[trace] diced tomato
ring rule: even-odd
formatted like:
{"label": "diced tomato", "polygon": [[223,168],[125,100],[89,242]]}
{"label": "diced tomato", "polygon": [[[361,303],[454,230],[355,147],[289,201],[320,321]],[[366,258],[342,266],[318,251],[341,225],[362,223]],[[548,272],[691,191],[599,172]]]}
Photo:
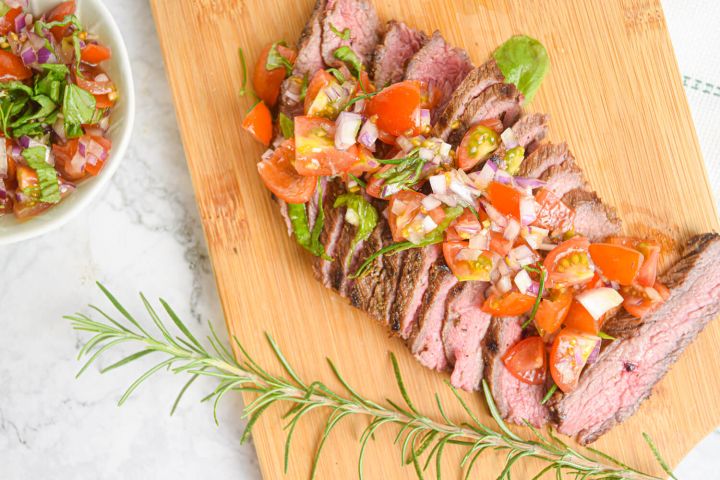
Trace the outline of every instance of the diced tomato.
{"label": "diced tomato", "polygon": [[406,239],[403,229],[411,222],[420,211],[422,207],[421,202],[426,196],[418,192],[411,190],[402,190],[391,197],[388,208],[388,220],[393,238],[397,242],[402,241]]}
{"label": "diced tomato", "polygon": [[380,174],[388,170],[394,166],[392,165],[384,165],[376,174],[371,176],[370,180],[367,182],[366,193],[374,198],[383,199],[382,192],[384,185],[384,179],[380,178],[377,174]]}
{"label": "diced tomato", "polygon": [[[13,210],[16,217],[22,221],[36,215],[49,208],[49,204],[37,202],[37,200],[26,193],[22,193],[21,199],[15,201],[13,205]],[[36,172],[30,167],[23,165],[17,165],[16,176],[19,191],[28,190],[38,186],[39,182]]]}
{"label": "diced tomato", "polygon": [[[112,146],[112,142],[108,139],[102,136],[92,135],[85,135],[85,141],[91,140],[98,144],[106,153],[108,156]],[[86,162],[84,166],[84,170],[88,173],[94,176],[98,175],[102,169],[104,165],[106,160],[98,158],[95,164],[91,164],[90,162]]]}
{"label": "diced tomato", "polygon": [[491,253],[486,251],[475,252],[477,256],[476,260],[466,259],[458,259],[458,254],[464,250],[469,249],[469,242],[447,241],[443,243],[443,252],[446,263],[459,281],[489,281],[493,266],[493,261]]}
{"label": "diced tomato", "polygon": [[505,238],[501,232],[490,231],[489,236],[490,240],[489,245],[489,249],[494,252],[503,257],[505,257],[512,250],[513,246],[513,242]]}
{"label": "diced tomato", "polygon": [[261,99],[246,115],[242,123],[242,127],[252,135],[257,140],[267,147],[269,146],[272,138],[272,118],[269,109]]}
{"label": "diced tomato", "polygon": [[377,115],[377,125],[380,130],[396,137],[401,135],[410,136],[420,133],[418,128],[416,111],[421,108],[422,100],[422,91],[420,82],[408,80],[394,84],[384,89],[368,101],[365,112],[368,117]]}
{"label": "diced tomato", "polygon": [[78,180],[83,178],[87,175],[82,167],[78,168],[74,167],[71,162],[78,150],[79,138],[69,139],[64,145],[58,144],[52,144],[52,152],[54,156],[57,168],[64,177],[70,180]]}
{"label": "diced tomato", "polygon": [[480,233],[483,227],[478,218],[470,209],[465,209],[462,215],[456,219],[453,223],[456,233],[463,239],[469,239]]}
{"label": "diced tomato", "polygon": [[347,172],[358,162],[359,155],[356,144],[344,151],[336,148],[334,141],[336,124],[326,118],[307,116],[299,116],[294,119],[296,154],[295,167],[300,175],[317,176],[327,176]]}
{"label": "diced tomato", "polygon": [[381,165],[374,156],[372,152],[362,145],[358,144],[358,160],[354,163],[348,172],[356,176],[360,176],[364,173],[371,173],[380,170]]}
{"label": "diced tomato", "polygon": [[521,192],[511,186],[493,180],[487,188],[487,195],[493,207],[499,212],[504,215],[511,216],[517,220],[520,220],[520,208]]}
{"label": "diced tomato", "polygon": [[103,70],[99,67],[85,64],[80,64],[80,73],[83,75],[73,75],[76,84],[81,88],[95,95],[101,95],[114,93],[116,89],[114,84]]}
{"label": "diced tomato", "polygon": [[2,17],[0,19],[0,35],[4,36],[11,32],[15,32],[15,20],[22,12],[22,7],[16,7],[18,8],[11,9]]}
{"label": "diced tomato", "polygon": [[541,188],[535,196],[535,200],[539,205],[538,215],[532,225],[551,230],[556,230],[563,232],[571,230],[574,222],[575,211],[568,206],[556,195],[549,189]]}
{"label": "diced tomato", "polygon": [[101,109],[105,108],[109,108],[115,105],[115,100],[111,99],[110,94],[102,94],[100,95],[94,95],[96,100],[96,108]]}
{"label": "diced tomato", "polygon": [[596,267],[601,271],[603,276],[611,281],[615,281],[623,285],[629,285],[633,283],[639,272],[643,259],[643,255],[638,251],[624,246],[607,243],[597,243],[589,246],[589,253]]}
{"label": "diced tomato", "polygon": [[457,163],[458,167],[466,171],[471,169],[480,162],[486,159],[497,149],[500,144],[500,137],[496,131],[482,122],[481,123],[469,129],[463,138],[457,150]]}
{"label": "diced tomato", "polygon": [[638,251],[642,254],[644,259],[636,280],[638,284],[646,287],[653,286],[657,277],[658,266],[661,252],[661,247],[659,243],[651,240],[646,240],[630,237],[611,237],[606,240],[607,243],[622,245],[626,247],[632,248]]}
{"label": "diced tomato", "polygon": [[305,203],[311,199],[316,187],[317,179],[313,177],[299,175],[293,166],[295,155],[294,141],[290,139],[285,141],[276,149],[271,157],[258,163],[258,171],[267,188],[281,199],[289,203]]}
{"label": "diced tomato", "polygon": [[87,44],[81,51],[81,60],[86,63],[93,65],[96,65],[111,58],[112,54],[110,49],[102,45],[96,44]]}
{"label": "diced tomato", "polygon": [[573,300],[566,318],[565,323],[566,326],[590,334],[597,335],[601,330],[603,318],[596,320],[592,316],[578,300]]}
{"label": "diced tomato", "polygon": [[557,331],[565,320],[568,314],[573,297],[572,292],[568,289],[551,289],[548,297],[541,301],[535,316],[534,321],[539,334],[545,339]]}
{"label": "diced tomato", "polygon": [[[69,15],[75,14],[76,8],[76,4],[75,0],[71,0],[60,3],[47,14],[47,22],[61,22]],[[70,33],[71,26],[61,27],[63,26],[57,26],[52,28],[51,27],[51,32],[55,39],[59,42]]]}
{"label": "diced tomato", "polygon": [[623,306],[627,312],[636,317],[641,318],[669,298],[670,294],[669,289],[657,281],[653,287],[632,286],[622,287],[620,292],[624,299]]}
{"label": "diced tomato", "polygon": [[599,273],[595,272],[593,278],[587,283],[582,285],[580,289],[581,293],[583,291],[590,290],[596,288],[604,287],[605,283]]}
{"label": "diced tomato", "polygon": [[513,376],[522,382],[533,385],[540,385],[544,383],[547,373],[547,356],[543,340],[537,336],[533,336],[522,340],[508,349],[506,353],[503,355],[502,360],[505,366]]}
{"label": "diced tomato", "polygon": [[21,58],[8,51],[0,50],[0,82],[5,82],[17,80],[25,80],[32,77],[32,71],[26,66]]}
{"label": "diced tomato", "polygon": [[595,348],[601,340],[599,337],[571,328],[564,328],[554,339],[550,354],[550,371],[553,379],[562,392],[568,393],[576,388],[582,371]]}
{"label": "diced tomato", "polygon": [[[276,104],[279,94],[281,85],[286,76],[286,69],[283,67],[279,67],[269,70],[266,68],[267,64],[268,55],[272,47],[272,43],[264,48],[259,57],[255,65],[253,75],[253,88],[258,97],[265,102],[267,106],[272,107]],[[295,61],[297,54],[294,49],[277,44],[276,49],[277,53],[286,59],[291,65]]]}
{"label": "diced tomato", "polygon": [[527,295],[516,291],[510,291],[503,294],[493,294],[488,297],[483,304],[482,311],[497,316],[517,316],[522,315],[530,311],[533,307],[536,300],[536,296]]}
{"label": "diced tomato", "polygon": [[585,237],[577,236],[560,244],[549,253],[543,262],[548,274],[549,285],[564,285],[566,286],[582,284],[590,281],[594,276],[594,270],[589,261],[589,240]]}
{"label": "diced tomato", "polygon": [[330,85],[338,81],[330,73],[322,69],[316,72],[308,84],[304,101],[304,111],[306,114],[310,114],[310,109],[319,93],[325,88]]}

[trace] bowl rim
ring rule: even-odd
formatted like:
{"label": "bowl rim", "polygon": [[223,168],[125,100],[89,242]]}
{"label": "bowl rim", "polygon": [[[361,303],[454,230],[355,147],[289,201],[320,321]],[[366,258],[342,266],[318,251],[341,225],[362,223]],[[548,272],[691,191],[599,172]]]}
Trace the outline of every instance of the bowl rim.
{"label": "bowl rim", "polygon": [[123,36],[111,13],[102,0],[89,0],[94,3],[100,13],[98,21],[104,23],[115,40],[114,59],[118,62],[117,66],[126,92],[124,99],[126,103],[126,115],[124,128],[119,131],[119,138],[114,141],[111,157],[115,161],[109,161],[92,183],[84,187],[84,194],[70,205],[60,214],[49,218],[44,216],[43,221],[26,228],[0,233],[0,245],[7,245],[31,239],[48,233],[59,228],[74,218],[93,201],[107,185],[119,167],[127,150],[134,127],[135,117],[135,89],[129,56]]}

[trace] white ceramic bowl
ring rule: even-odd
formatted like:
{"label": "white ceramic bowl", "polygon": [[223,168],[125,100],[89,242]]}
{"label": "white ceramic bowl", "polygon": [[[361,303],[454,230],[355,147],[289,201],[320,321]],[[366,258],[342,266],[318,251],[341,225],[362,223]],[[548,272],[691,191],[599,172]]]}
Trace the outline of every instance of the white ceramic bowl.
{"label": "white ceramic bowl", "polygon": [[[111,48],[113,55],[103,66],[118,87],[120,98],[112,113],[109,134],[112,144],[112,149],[104,167],[98,176],[82,181],[74,192],[61,202],[35,217],[20,223],[12,214],[0,216],[0,245],[22,241],[46,233],[63,225],[99,196],[119,167],[128,146],[133,127],[135,112],[135,104],[134,89],[129,58],[121,34],[110,13],[100,0],[79,0],[77,14],[84,27],[90,31],[99,35],[101,42]],[[37,15],[58,4],[62,0],[30,0],[31,7]]]}

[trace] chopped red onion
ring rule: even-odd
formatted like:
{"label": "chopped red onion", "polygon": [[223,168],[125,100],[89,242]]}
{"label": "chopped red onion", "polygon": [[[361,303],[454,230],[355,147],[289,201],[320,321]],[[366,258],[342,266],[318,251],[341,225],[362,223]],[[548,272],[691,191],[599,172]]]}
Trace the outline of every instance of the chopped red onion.
{"label": "chopped red onion", "polygon": [[346,150],[356,143],[356,138],[362,122],[362,118],[359,114],[351,112],[342,111],[336,120],[335,147],[340,150]]}
{"label": "chopped red onion", "polygon": [[532,280],[529,275],[525,270],[519,270],[517,274],[515,275],[514,282],[520,292],[521,293],[525,294],[532,285]]}
{"label": "chopped red onion", "polygon": [[534,222],[537,217],[537,205],[533,197],[527,196],[523,196],[520,201],[520,215],[521,221],[523,225],[529,225]]}
{"label": "chopped red onion", "polygon": [[423,207],[428,211],[432,210],[438,207],[443,203],[433,195],[427,195],[421,202]]}
{"label": "chopped red onion", "polygon": [[509,173],[504,170],[500,169],[497,169],[495,173],[495,181],[507,185],[511,185],[513,181],[513,177]]}
{"label": "chopped red onion", "polygon": [[23,62],[27,66],[29,66],[37,63],[38,59],[37,55],[30,45],[29,45],[21,52],[20,56]]}
{"label": "chopped red onion", "polygon": [[372,152],[375,152],[376,148],[375,144],[378,138],[379,133],[377,125],[373,122],[367,119],[360,130],[358,137],[358,141]]}
{"label": "chopped red onion", "polygon": [[417,115],[417,120],[416,125],[421,128],[429,127],[431,123],[431,117],[430,110],[426,109],[419,109]]}
{"label": "chopped red onion", "polygon": [[540,292],[539,291],[539,282],[533,280],[531,284],[528,288],[526,292],[526,294],[533,295],[537,296]]}
{"label": "chopped red onion", "polygon": [[365,99],[361,99],[361,100],[356,101],[353,106],[353,111],[356,113],[363,113],[365,109],[366,100]]}
{"label": "chopped red onion", "polygon": [[595,346],[593,350],[589,356],[587,360],[587,365],[592,364],[596,362],[599,356],[599,355],[601,348],[602,341],[600,340],[601,341],[597,341]]}
{"label": "chopped red onion", "polygon": [[469,247],[473,249],[486,250],[489,248],[489,238],[487,232],[487,230],[483,230],[478,234],[470,238],[469,243]]}
{"label": "chopped red onion", "polygon": [[477,260],[480,256],[482,254],[482,250],[470,248],[464,248],[456,255],[455,259],[459,261],[469,261],[473,262]]}
{"label": "chopped red onion", "polygon": [[264,160],[268,160],[273,156],[274,152],[274,150],[272,149],[268,149],[262,154],[261,159]]}
{"label": "chopped red onion", "polygon": [[517,238],[520,232],[521,227],[520,223],[515,220],[511,218],[507,221],[507,225],[505,228],[503,235],[506,240],[514,242]]}
{"label": "chopped red onion", "polygon": [[515,177],[514,180],[515,183],[522,188],[528,188],[532,189],[544,187],[546,184],[546,182],[538,179],[537,178]]}
{"label": "chopped red onion", "polygon": [[43,47],[37,51],[37,59],[39,64],[56,63],[57,61],[55,55],[48,49],[45,47]]}
{"label": "chopped red onion", "polygon": [[521,266],[529,265],[533,263],[537,260],[535,255],[529,247],[525,245],[521,245],[511,250],[509,256]]}
{"label": "chopped red onion", "polygon": [[[495,285],[497,289],[501,294],[506,293],[512,289],[512,282],[509,276],[502,275]],[[499,265],[503,263],[504,262],[500,262]]]}
{"label": "chopped red onion", "polygon": [[492,223],[496,224],[498,227],[502,228],[506,227],[508,223],[508,219],[494,208],[491,204],[485,201],[481,200],[481,202]]}
{"label": "chopped red onion", "polygon": [[428,148],[422,147],[418,150],[418,154],[421,159],[425,161],[429,161],[433,159],[435,157],[435,153],[430,149]]}
{"label": "chopped red onion", "polygon": [[26,15],[18,15],[15,19],[15,32],[18,33],[22,32],[26,27],[28,20],[27,16],[28,17],[30,17],[29,21],[32,22],[32,16],[28,14]]}
{"label": "chopped red onion", "polygon": [[21,147],[25,148],[29,148],[31,140],[30,137],[26,136],[21,136],[19,140]]}
{"label": "chopped red onion", "polygon": [[445,194],[447,191],[447,180],[445,174],[440,174],[429,177],[429,181],[432,189],[434,193],[439,194]]}
{"label": "chopped red onion", "polygon": [[384,185],[381,191],[381,197],[386,198],[393,195],[401,190],[400,186],[397,184],[392,184],[388,185]]}
{"label": "chopped red onion", "polygon": [[511,128],[507,128],[502,132],[501,137],[504,146],[507,151],[517,146],[519,143],[514,132]]}
{"label": "chopped red onion", "polygon": [[422,225],[425,233],[429,233],[436,229],[438,225],[436,224],[430,216],[426,216],[423,220]]}

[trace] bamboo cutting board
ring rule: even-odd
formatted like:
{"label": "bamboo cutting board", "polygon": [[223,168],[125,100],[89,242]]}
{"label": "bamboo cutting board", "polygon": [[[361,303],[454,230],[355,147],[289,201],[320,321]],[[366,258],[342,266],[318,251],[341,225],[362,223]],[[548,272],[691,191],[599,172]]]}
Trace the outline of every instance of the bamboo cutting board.
{"label": "bamboo cutting board", "polygon": [[[460,415],[443,381],[447,376],[424,370],[385,330],[312,279],[309,256],[288,237],[279,214],[255,171],[262,148],[240,129],[241,120],[252,100],[237,96],[241,81],[237,47],[242,46],[251,65],[264,45],[282,38],[294,43],[312,8],[310,0],[152,0],[186,153],[228,327],[265,364],[276,365],[263,339],[263,331],[272,334],[301,374],[308,380],[321,379],[336,387],[324,359],[330,356],[361,393],[374,400],[398,399],[387,351],[398,354],[410,391],[423,411],[434,412],[433,393],[438,391],[453,415]],[[717,216],[661,8],[657,0],[535,0],[517,1],[375,0],[382,19],[397,18],[429,32],[439,28],[449,41],[468,50],[476,64],[484,61],[492,50],[512,34],[525,33],[538,38],[549,50],[553,66],[531,109],[551,113],[551,139],[567,139],[597,192],[620,211],[627,233],[658,236],[670,250],[692,234],[718,228]],[[640,435],[648,431],[673,466],[707,433],[720,423],[720,374],[720,323],[715,322],[699,337],[634,417],[601,439],[595,446],[643,470],[659,471]],[[279,410],[270,410],[255,428],[254,439],[265,479],[306,479],[323,417],[312,416],[296,430],[288,475],[283,476],[282,462],[284,435]],[[326,447],[318,479],[356,478],[357,440],[367,421],[356,419],[343,424]],[[372,442],[366,456],[366,479],[415,478],[411,468],[401,468],[398,448],[390,445],[395,431],[386,430]],[[475,478],[496,478],[504,456],[491,452],[480,461]],[[539,464],[532,462],[516,464],[517,478],[528,479]],[[447,478],[458,478],[457,456],[444,459]],[[490,422],[479,396],[466,394],[471,406]]]}

